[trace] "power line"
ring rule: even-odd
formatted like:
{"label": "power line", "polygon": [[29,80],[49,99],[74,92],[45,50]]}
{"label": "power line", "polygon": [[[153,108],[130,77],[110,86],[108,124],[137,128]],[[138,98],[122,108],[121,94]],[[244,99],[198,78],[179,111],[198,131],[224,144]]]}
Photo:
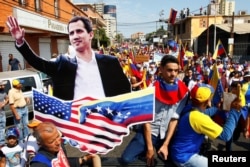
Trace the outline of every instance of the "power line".
{"label": "power line", "polygon": [[155,24],[156,22],[160,22],[158,21],[151,21],[149,22],[139,22],[135,23],[137,22],[131,23],[117,23],[118,26],[133,26],[142,25]]}

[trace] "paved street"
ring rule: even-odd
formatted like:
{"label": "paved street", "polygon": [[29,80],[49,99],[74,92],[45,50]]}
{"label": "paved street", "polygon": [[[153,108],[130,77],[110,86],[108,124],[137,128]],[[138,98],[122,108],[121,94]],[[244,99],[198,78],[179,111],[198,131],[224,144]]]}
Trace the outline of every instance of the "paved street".
{"label": "paved street", "polygon": [[[102,157],[120,157],[124,149],[131,139],[134,136],[135,132],[131,132],[129,136],[125,137],[123,142],[122,145],[118,146],[113,150],[111,151],[107,154],[106,155],[102,155]],[[238,141],[234,142],[232,147],[233,151],[250,151],[250,139],[245,139],[242,134]],[[213,143],[212,149],[215,150],[225,150],[225,142],[218,140],[214,140]],[[67,150],[69,155],[72,156],[80,156],[81,154],[81,152],[74,148],[71,148],[67,146]]]}
{"label": "paved street", "polygon": [[[105,155],[101,155],[102,159],[104,159],[110,157],[115,158],[119,158],[129,142],[132,138],[134,136],[135,132],[131,131],[130,135],[124,137],[123,142],[120,146],[118,146],[107,154]],[[235,141],[232,146],[232,150],[235,151],[250,151],[250,139],[245,139],[242,134],[241,135],[238,141]],[[223,151],[225,151],[225,142],[218,140],[214,140],[212,143],[212,150]],[[79,157],[83,155],[79,150],[68,145],[66,147],[68,155],[68,156],[73,157]],[[171,165],[166,165],[169,167],[171,167]]]}

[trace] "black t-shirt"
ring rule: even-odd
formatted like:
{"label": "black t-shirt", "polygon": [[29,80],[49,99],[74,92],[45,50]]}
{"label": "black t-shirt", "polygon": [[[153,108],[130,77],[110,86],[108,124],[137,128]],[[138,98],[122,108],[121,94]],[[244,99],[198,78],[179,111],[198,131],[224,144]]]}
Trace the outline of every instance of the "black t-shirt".
{"label": "black t-shirt", "polygon": [[4,157],[6,156],[4,155],[1,149],[0,152],[0,159]]}

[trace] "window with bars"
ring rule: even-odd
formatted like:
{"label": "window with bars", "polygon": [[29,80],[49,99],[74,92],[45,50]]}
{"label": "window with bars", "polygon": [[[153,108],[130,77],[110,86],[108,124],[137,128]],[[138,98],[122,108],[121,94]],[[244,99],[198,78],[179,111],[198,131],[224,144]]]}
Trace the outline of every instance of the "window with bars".
{"label": "window with bars", "polygon": [[205,19],[200,19],[200,28],[206,28],[207,26],[207,20]]}

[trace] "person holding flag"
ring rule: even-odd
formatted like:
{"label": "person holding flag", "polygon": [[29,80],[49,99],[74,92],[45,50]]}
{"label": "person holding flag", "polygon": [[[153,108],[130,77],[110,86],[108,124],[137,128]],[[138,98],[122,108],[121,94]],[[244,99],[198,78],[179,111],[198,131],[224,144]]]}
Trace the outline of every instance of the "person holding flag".
{"label": "person holding flag", "polygon": [[242,86],[241,92],[245,98],[245,106],[247,111],[248,112],[244,114],[244,118],[245,122],[243,130],[243,134],[245,138],[250,138],[250,72],[248,71],[247,70],[244,74],[244,78]]}
{"label": "person holding flag", "polygon": [[199,154],[201,146],[204,140],[204,137],[207,136],[211,139],[220,139],[226,141],[230,140],[233,134],[235,128],[241,115],[240,110],[242,106],[241,106],[239,98],[235,98],[237,99],[231,103],[231,110],[229,111],[229,115],[226,122],[223,127],[218,124],[212,120],[211,116],[218,112],[218,108],[214,107],[206,108],[211,105],[211,98],[214,91],[213,86],[206,84],[198,84],[194,86],[190,93],[191,101],[191,105],[186,106],[180,119],[176,129],[177,129],[172,141],[171,150],[171,157],[175,164],[179,167],[186,167],[190,166],[195,167],[208,167],[208,161],[207,157]]}
{"label": "person holding flag", "polygon": [[216,46],[216,48],[212,57],[215,61],[217,58],[221,58],[223,54],[224,56],[226,53],[226,51],[221,41],[222,40],[219,40]]}
{"label": "person holding flag", "polygon": [[218,69],[216,63],[214,63],[213,67],[212,65],[212,70],[210,71],[209,78],[209,85],[211,85],[215,91],[213,96],[212,99],[212,104],[216,106],[217,106],[218,103],[220,103],[223,97],[223,92],[224,92],[221,80]]}

